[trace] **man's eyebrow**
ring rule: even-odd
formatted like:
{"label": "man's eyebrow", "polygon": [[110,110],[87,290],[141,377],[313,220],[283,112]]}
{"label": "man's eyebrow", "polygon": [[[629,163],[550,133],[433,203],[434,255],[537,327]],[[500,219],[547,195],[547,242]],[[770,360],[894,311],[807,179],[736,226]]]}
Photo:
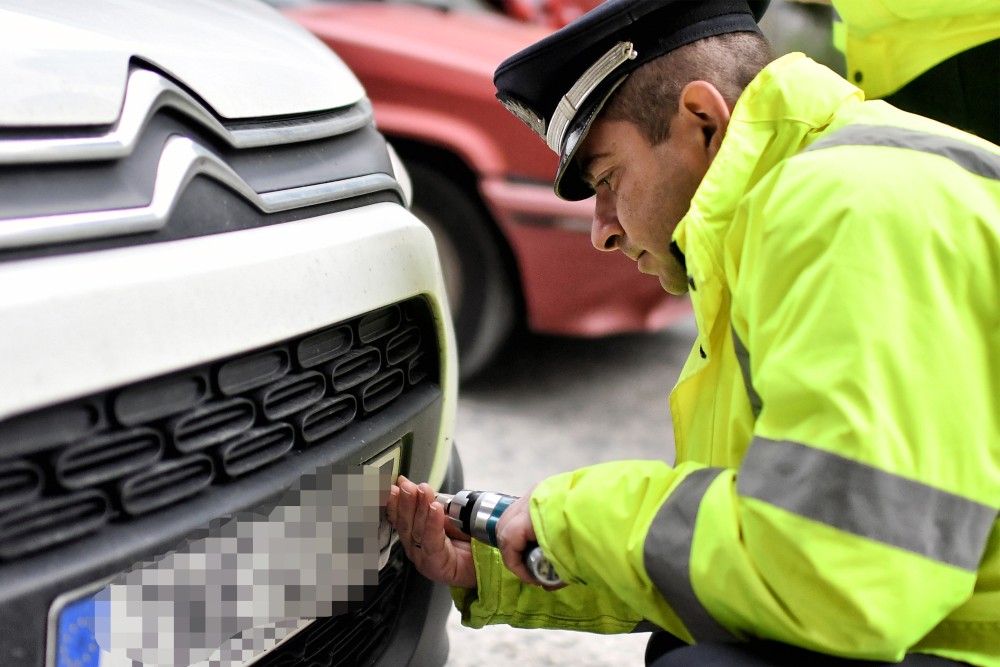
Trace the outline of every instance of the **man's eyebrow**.
{"label": "man's eyebrow", "polygon": [[587,183],[593,186],[593,180],[594,176],[591,174],[590,169],[595,161],[603,157],[607,157],[611,153],[607,152],[602,152],[589,155],[580,162],[580,168],[581,178]]}

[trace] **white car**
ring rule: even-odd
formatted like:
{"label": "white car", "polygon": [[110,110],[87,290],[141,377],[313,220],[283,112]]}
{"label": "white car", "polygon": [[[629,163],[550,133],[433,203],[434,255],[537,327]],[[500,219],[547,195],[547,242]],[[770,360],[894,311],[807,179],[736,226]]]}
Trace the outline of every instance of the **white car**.
{"label": "white car", "polygon": [[0,333],[0,654],[4,667],[179,665],[444,665],[449,591],[421,578],[406,561],[383,517],[388,485],[398,472],[446,491],[461,489],[462,471],[453,443],[457,390],[455,342],[434,238],[408,209],[409,181],[372,119],[372,108],[358,80],[328,48],[263,4],[248,0],[45,0],[0,0]]}

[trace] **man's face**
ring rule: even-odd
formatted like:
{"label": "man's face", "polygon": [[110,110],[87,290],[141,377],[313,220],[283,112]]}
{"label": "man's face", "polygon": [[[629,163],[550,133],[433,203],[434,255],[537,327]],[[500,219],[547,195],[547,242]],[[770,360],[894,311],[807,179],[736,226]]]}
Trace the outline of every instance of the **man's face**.
{"label": "man's face", "polygon": [[704,133],[685,131],[684,124],[675,117],[667,140],[655,146],[650,144],[635,125],[627,121],[596,119],[576,155],[582,173],[596,194],[595,212],[592,227],[592,242],[598,250],[620,250],[637,263],[639,271],[658,277],[663,289],[675,295],[688,291],[684,268],[670,250],[673,231],[689,208],[691,200],[711,161],[711,155],[706,149]]}

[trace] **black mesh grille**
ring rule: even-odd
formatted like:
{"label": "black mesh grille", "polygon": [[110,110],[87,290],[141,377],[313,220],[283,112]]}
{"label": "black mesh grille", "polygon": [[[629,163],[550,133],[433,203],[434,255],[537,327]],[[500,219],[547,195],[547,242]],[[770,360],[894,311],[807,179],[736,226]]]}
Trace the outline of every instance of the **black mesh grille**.
{"label": "black mesh grille", "polygon": [[433,318],[424,299],[416,298],[261,349],[183,371],[118,388],[0,422],[0,546],[0,560],[18,558],[94,532],[109,521],[122,522],[195,497],[204,489],[265,468],[291,452],[337,436],[386,407],[417,384],[436,381],[439,366]]}
{"label": "black mesh grille", "polygon": [[323,400],[297,416],[297,425],[305,441],[311,443],[334,434],[349,425],[355,418],[357,414],[357,399],[352,395],[347,394]]}
{"label": "black mesh grille", "polygon": [[160,378],[124,388],[112,399],[113,415],[119,423],[128,426],[141,424],[179,413],[194,407],[203,401],[208,397],[209,387],[208,375],[205,370],[166,378]]}
{"label": "black mesh grille", "polygon": [[132,516],[138,516],[170,505],[195,494],[210,485],[214,477],[214,466],[211,458],[203,454],[196,454],[184,458],[161,461],[150,468],[126,479],[119,484],[117,496],[123,511]]}
{"label": "black mesh grille", "polygon": [[240,398],[211,403],[193,410],[173,420],[169,425],[174,445],[181,452],[191,452],[214,446],[229,440],[251,429],[255,421],[256,413],[253,402]]}
{"label": "black mesh grille", "polygon": [[382,364],[382,358],[375,347],[365,347],[357,350],[353,350],[347,354],[329,363],[325,369],[332,381],[334,390],[340,392],[348,390],[374,377],[380,369]]}
{"label": "black mesh grille", "polygon": [[94,437],[71,445],[57,452],[53,458],[56,478],[62,487],[75,490],[97,485],[141,471],[160,460],[163,453],[163,439],[158,431],[147,428],[137,428]]}
{"label": "black mesh grille", "polygon": [[361,389],[361,402],[364,413],[369,414],[382,408],[400,395],[405,387],[405,375],[402,370],[395,368],[383,373],[364,384]]}
{"label": "black mesh grille", "polygon": [[109,517],[109,505],[107,497],[99,491],[84,491],[78,493],[38,500],[0,515],[0,559],[14,559],[81,536],[91,532],[105,524]]}
{"label": "black mesh grille", "polygon": [[217,384],[221,393],[228,396],[234,395],[264,386],[281,378],[290,371],[290,360],[286,349],[270,349],[241,357],[227,362],[221,365],[216,375]]}
{"label": "black mesh grille", "polygon": [[424,380],[432,370],[428,365],[430,363],[427,359],[436,359],[436,356],[427,357],[422,351],[417,353],[401,364],[406,370],[408,384],[416,384]]}
{"label": "black mesh grille", "polygon": [[401,322],[401,312],[399,308],[391,307],[375,311],[361,318],[358,328],[360,341],[365,344],[371,343],[398,330]]}
{"label": "black mesh grille", "polygon": [[402,557],[402,550],[397,545],[385,567],[380,571],[378,588],[360,609],[341,615],[318,619],[302,631],[255,663],[255,667],[330,667],[346,665],[364,667],[373,664],[388,646],[391,633],[396,623],[399,612],[406,607],[402,600],[410,567]]}
{"label": "black mesh grille", "polygon": [[387,342],[386,349],[387,360],[391,364],[397,364],[400,360],[410,358],[419,350],[421,345],[420,332],[417,327],[408,327],[401,332],[395,335]]}
{"label": "black mesh grille", "polygon": [[69,443],[83,438],[107,426],[106,411],[102,406],[91,401],[57,406],[41,411],[20,415],[0,423],[0,458],[13,457]]}
{"label": "black mesh grille", "polygon": [[261,411],[267,420],[271,421],[280,419],[297,413],[313,405],[322,399],[326,392],[326,382],[322,374],[314,371],[286,376],[259,390],[254,394]]}
{"label": "black mesh grille", "polygon": [[298,363],[304,367],[311,367],[324,362],[329,361],[342,355],[351,349],[354,338],[352,329],[348,326],[331,327],[313,336],[309,336],[298,344],[296,351]]}
{"label": "black mesh grille", "polygon": [[16,461],[0,471],[0,512],[13,508],[32,500],[41,494],[43,479],[43,473],[39,467],[27,461]]}
{"label": "black mesh grille", "polygon": [[216,452],[223,473],[232,478],[253,471],[281,458],[294,447],[296,434],[292,426],[285,423],[278,423],[254,429],[222,445]]}

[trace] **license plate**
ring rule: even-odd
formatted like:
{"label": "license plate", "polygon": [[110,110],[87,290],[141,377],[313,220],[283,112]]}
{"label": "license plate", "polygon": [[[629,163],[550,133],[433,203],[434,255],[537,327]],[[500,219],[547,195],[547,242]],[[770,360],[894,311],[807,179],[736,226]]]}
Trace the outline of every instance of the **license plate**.
{"label": "license plate", "polygon": [[359,468],[324,467],[304,477],[273,504],[228,516],[193,534],[182,545],[153,561],[139,563],[113,579],[59,597],[50,608],[47,667],[137,667],[141,665],[191,665],[219,667],[246,667],[319,617],[332,616],[354,609],[373,593],[395,537],[384,516],[389,486],[399,473],[400,447],[398,443]]}

